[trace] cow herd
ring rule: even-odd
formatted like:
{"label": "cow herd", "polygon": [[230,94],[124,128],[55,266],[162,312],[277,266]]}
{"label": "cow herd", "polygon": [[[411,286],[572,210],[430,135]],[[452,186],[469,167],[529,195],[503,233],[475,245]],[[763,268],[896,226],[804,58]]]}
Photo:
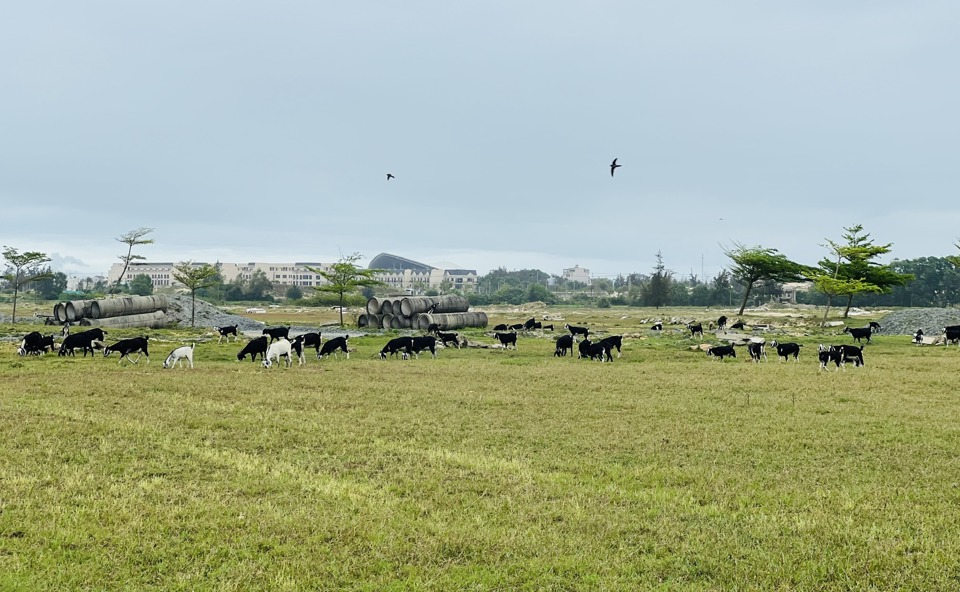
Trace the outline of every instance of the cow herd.
{"label": "cow herd", "polygon": [[[290,368],[295,356],[300,366],[306,363],[305,350],[312,347],[318,360],[343,353],[349,359],[349,336],[339,336],[324,341],[318,331],[289,336],[290,327],[270,327],[262,329],[262,335],[247,341],[236,355],[238,362],[248,358],[255,363],[259,357],[261,365],[267,369],[282,362]],[[149,364],[149,338],[144,336],[124,339],[108,345],[105,331],[97,327],[71,334],[66,326],[58,349],[53,334],[47,335],[34,331],[24,336],[17,350],[20,356],[58,352],[59,356],[93,355],[99,349],[106,358],[117,353],[118,363],[137,364],[144,357]],[[557,337],[553,354],[557,358],[575,354],[578,359],[612,362],[614,348],[621,357],[623,336],[617,335],[591,339],[591,330],[587,327],[564,324],[567,333]],[[427,352],[436,359],[438,346],[460,348],[468,343],[456,333],[443,331],[440,325],[432,325],[427,335],[394,337],[388,340],[378,352],[378,357],[383,360],[390,358],[408,359]],[[882,328],[877,322],[871,322],[867,327],[843,329],[858,345],[819,345],[817,355],[821,370],[829,370],[831,365],[840,370],[849,362],[857,367],[864,366],[864,348]],[[767,343],[763,338],[753,337],[743,346],[735,344],[704,346],[707,356],[721,361],[727,358],[737,358],[738,347],[745,347],[751,361],[758,363],[767,360]],[[553,325],[545,325],[533,318],[524,323],[494,326],[495,347],[518,350],[518,335],[537,329],[553,331]],[[184,362],[193,369],[195,345],[184,345],[171,351],[163,364],[163,368],[183,367]],[[775,340],[768,343],[778,360],[799,362],[803,345],[795,342],[779,342]],[[214,328],[219,337],[217,343],[237,341],[240,333],[237,325]],[[955,343],[960,347],[960,325],[942,328],[945,344]],[[685,325],[692,338],[703,338],[703,322],[690,322]],[[715,322],[709,322],[710,327],[725,332],[728,326],[727,318],[723,315]],[[663,331],[663,322],[657,322],[649,329],[658,333]],[[919,329],[913,338],[916,343],[922,343],[923,333]],[[743,321],[737,321],[729,326],[743,328]]]}

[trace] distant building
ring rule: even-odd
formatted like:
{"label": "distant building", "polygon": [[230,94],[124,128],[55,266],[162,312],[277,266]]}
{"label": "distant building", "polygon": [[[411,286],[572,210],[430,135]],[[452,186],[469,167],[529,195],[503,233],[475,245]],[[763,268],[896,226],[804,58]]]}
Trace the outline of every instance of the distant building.
{"label": "distant building", "polygon": [[[219,263],[224,282],[232,282],[238,279],[249,280],[255,272],[262,271],[269,280],[277,285],[315,287],[328,283],[320,275],[308,270],[306,266],[325,271],[331,271],[333,263],[295,262],[289,263],[251,262],[246,264],[230,263]],[[148,275],[155,287],[176,287],[182,285],[173,278],[175,263],[134,261],[128,266],[121,283],[127,283],[139,275]],[[123,270],[123,263],[115,263],[111,267],[107,277],[109,284],[115,283]],[[198,261],[195,265],[203,265]]]}
{"label": "distant building", "polygon": [[380,253],[369,262],[368,269],[378,269],[383,271],[375,275],[376,279],[396,289],[408,291],[413,291],[419,289],[437,289],[445,282],[449,283],[452,288],[464,292],[475,291],[478,277],[476,270],[464,269],[443,269],[388,253]]}
{"label": "distant building", "polygon": [[591,283],[590,271],[577,265],[572,268],[563,269],[562,276],[565,280],[579,282],[589,286]]}
{"label": "distant building", "polygon": [[780,303],[797,304],[796,300],[797,292],[804,292],[808,291],[812,288],[813,284],[812,282],[790,282],[782,284],[781,288]]}

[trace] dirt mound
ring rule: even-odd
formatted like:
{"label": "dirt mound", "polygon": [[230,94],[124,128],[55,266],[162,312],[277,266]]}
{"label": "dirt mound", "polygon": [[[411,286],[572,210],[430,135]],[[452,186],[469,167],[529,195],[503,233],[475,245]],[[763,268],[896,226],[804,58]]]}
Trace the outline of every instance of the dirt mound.
{"label": "dirt mound", "polygon": [[884,334],[913,335],[917,329],[922,329],[925,335],[932,335],[939,334],[944,326],[960,325],[960,309],[946,308],[912,308],[893,312],[879,320]]}

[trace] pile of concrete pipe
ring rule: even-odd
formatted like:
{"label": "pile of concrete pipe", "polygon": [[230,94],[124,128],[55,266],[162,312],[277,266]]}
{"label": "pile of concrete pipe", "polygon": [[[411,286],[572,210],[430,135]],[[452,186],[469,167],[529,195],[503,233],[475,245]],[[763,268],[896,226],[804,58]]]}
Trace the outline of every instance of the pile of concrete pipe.
{"label": "pile of concrete pipe", "polygon": [[367,303],[366,314],[359,315],[358,327],[389,329],[417,329],[426,330],[431,323],[439,323],[442,329],[457,329],[467,327],[485,327],[487,323],[486,313],[468,312],[469,303],[466,297],[454,295],[431,297],[370,298]]}
{"label": "pile of concrete pipe", "polygon": [[161,328],[166,325],[166,313],[169,303],[167,296],[162,294],[150,296],[126,296],[117,298],[61,302],[54,306],[53,317],[60,324],[68,322],[94,326],[121,328],[134,328],[138,327]]}

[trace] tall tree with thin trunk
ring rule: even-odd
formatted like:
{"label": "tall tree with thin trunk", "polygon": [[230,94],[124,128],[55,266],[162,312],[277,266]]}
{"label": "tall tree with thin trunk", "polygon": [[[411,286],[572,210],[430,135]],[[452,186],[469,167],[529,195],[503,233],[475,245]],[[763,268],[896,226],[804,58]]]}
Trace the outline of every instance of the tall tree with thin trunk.
{"label": "tall tree with thin trunk", "polygon": [[215,276],[219,273],[216,267],[207,263],[199,264],[195,264],[190,261],[185,261],[174,265],[174,270],[172,274],[175,280],[179,282],[191,290],[192,309],[191,310],[191,327],[195,326],[195,294],[198,289],[205,288],[213,284]]}
{"label": "tall tree with thin trunk", "polygon": [[656,254],[656,263],[653,274],[644,286],[642,293],[642,299],[645,306],[653,306],[658,309],[662,306],[666,306],[670,297],[672,280],[673,273],[664,266],[662,252],[658,250]]}
{"label": "tall tree with thin trunk", "polygon": [[750,247],[735,242],[733,247],[724,250],[724,254],[730,258],[733,262],[730,272],[733,278],[744,287],[744,294],[740,308],[737,314],[742,315],[745,309],[750,292],[755,283],[764,280],[771,280],[776,282],[799,281],[804,279],[803,272],[805,267],[788,259],[785,255],[779,253],[776,248]]}
{"label": "tall tree with thin trunk", "polygon": [[327,283],[316,288],[318,291],[339,294],[340,326],[343,327],[343,312],[344,296],[354,292],[363,287],[382,285],[384,284],[373,277],[382,270],[375,269],[365,269],[355,264],[363,257],[358,253],[354,253],[348,256],[343,256],[338,262],[333,264],[330,271],[304,266],[311,271],[319,275],[325,279]]}
{"label": "tall tree with thin trunk", "polygon": [[132,261],[146,259],[140,255],[133,254],[133,248],[140,245],[153,244],[155,240],[143,238],[155,229],[142,227],[135,230],[132,230],[115,239],[129,246],[126,255],[117,256],[124,262],[124,266],[120,274],[114,287],[119,288],[127,269]]}
{"label": "tall tree with thin trunk", "polygon": [[[958,268],[960,268],[960,256],[954,255],[945,257],[946,260],[953,265]],[[954,245],[960,250],[960,242]]]}
{"label": "tall tree with thin trunk", "polygon": [[21,253],[15,248],[4,246],[3,257],[11,268],[2,277],[12,285],[14,291],[12,323],[16,323],[16,312],[18,296],[21,287],[32,282],[52,278],[53,274],[48,270],[40,270],[39,266],[44,263],[49,262],[50,258],[44,253],[38,252],[29,252]]}

